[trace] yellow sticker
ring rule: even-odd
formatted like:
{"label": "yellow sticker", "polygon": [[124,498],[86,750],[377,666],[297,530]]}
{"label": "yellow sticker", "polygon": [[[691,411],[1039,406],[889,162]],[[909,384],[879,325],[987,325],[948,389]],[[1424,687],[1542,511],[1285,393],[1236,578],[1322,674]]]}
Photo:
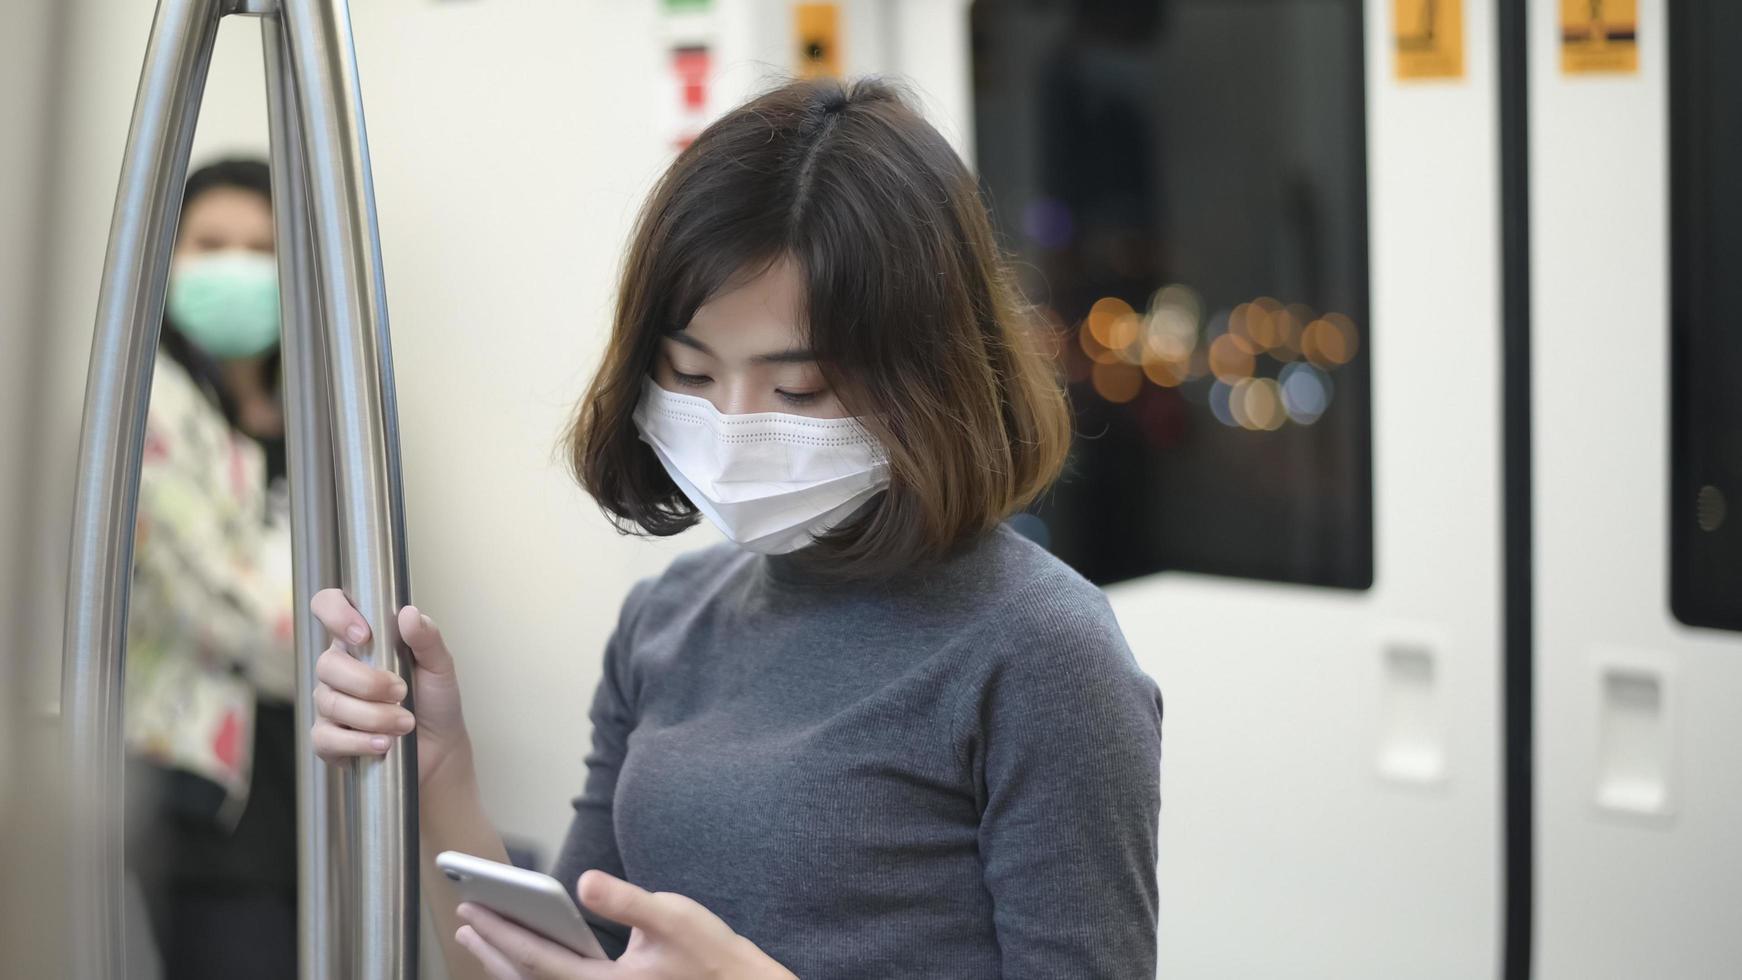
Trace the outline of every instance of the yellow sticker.
{"label": "yellow sticker", "polygon": [[835,3],[799,3],[794,5],[794,18],[797,70],[801,78],[841,76],[841,46],[839,5]]}
{"label": "yellow sticker", "polygon": [[1393,27],[1396,58],[1396,77],[1401,80],[1424,79],[1459,79],[1464,75],[1462,0],[1393,0]]}
{"label": "yellow sticker", "polygon": [[1561,0],[1561,70],[1567,74],[1612,73],[1631,74],[1638,71],[1637,28],[1637,0]]}

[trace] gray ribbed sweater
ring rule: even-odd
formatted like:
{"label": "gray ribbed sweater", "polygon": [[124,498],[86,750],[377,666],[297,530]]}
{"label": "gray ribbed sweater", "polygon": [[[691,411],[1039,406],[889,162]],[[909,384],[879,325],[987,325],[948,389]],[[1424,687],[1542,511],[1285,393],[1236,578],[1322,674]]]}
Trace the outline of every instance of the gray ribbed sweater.
{"label": "gray ribbed sweater", "polygon": [[[1102,593],[1021,535],[1000,527],[949,561],[872,587],[807,581],[800,563],[721,546],[680,558],[663,575],[637,584],[624,607],[592,705],[593,738],[585,785],[555,872],[567,884],[589,867],[603,868],[647,888],[689,895],[803,978],[1151,978],[1155,977],[1161,699],[1153,682],[1138,669]],[[627,933],[601,923],[607,949],[620,951]]]}

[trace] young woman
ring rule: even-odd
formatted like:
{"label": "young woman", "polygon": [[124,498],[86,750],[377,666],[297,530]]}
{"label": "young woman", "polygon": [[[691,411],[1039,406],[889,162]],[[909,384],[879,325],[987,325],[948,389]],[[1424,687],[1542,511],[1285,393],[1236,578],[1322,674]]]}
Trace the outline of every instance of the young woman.
{"label": "young woman", "polygon": [[243,158],[216,162],[193,172],[186,184],[146,425],[130,605],[124,718],[129,759],[129,867],[142,887],[165,977],[296,977],[295,737],[290,528],[281,483],[285,462],[278,371],[278,297],[268,165]]}
{"label": "young woman", "polygon": [[[447,943],[449,967],[501,978],[1154,977],[1161,698],[1136,665],[1101,592],[1002,523],[1054,478],[1068,449],[1068,409],[1000,258],[973,176],[944,140],[883,81],[791,83],[722,117],[677,157],[643,209],[626,259],[610,346],[569,432],[572,466],[580,482],[622,528],[669,536],[707,517],[733,542],[687,556],[629,592],[593,698],[586,780],[558,866],[617,960],[586,961],[478,907],[454,906],[439,873],[424,877]],[[430,618],[407,606],[398,624],[415,657],[415,718],[399,704],[404,686],[346,654],[370,629],[337,590],[323,591],[313,609],[337,642],[319,659],[315,745],[327,760],[385,751],[391,737],[417,731],[423,852],[454,849],[502,861],[504,849],[481,806],[452,657]]]}

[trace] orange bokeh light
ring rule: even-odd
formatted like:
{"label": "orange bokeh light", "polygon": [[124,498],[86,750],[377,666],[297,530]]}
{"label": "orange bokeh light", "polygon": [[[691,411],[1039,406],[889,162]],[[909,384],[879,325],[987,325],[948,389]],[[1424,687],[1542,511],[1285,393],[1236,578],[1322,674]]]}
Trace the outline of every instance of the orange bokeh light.
{"label": "orange bokeh light", "polygon": [[1301,339],[1306,325],[1314,319],[1311,309],[1303,304],[1295,303],[1287,306],[1273,314],[1272,320],[1276,328],[1276,343],[1270,348],[1270,354],[1279,361],[1291,362],[1299,359]]}
{"label": "orange bokeh light", "polygon": [[1176,387],[1186,379],[1187,364],[1184,360],[1176,361],[1158,357],[1149,357],[1144,360],[1142,368],[1144,375],[1153,383],[1162,387]]}
{"label": "orange bokeh light", "polygon": [[1278,316],[1282,311],[1279,303],[1268,297],[1261,297],[1246,305],[1244,321],[1244,332],[1259,350],[1268,350],[1281,344],[1286,329],[1278,322]]}
{"label": "orange bokeh light", "polygon": [[1096,337],[1089,320],[1085,320],[1078,331],[1080,346],[1083,352],[1089,359],[1097,364],[1104,364],[1117,362],[1120,358],[1115,351],[1111,350]]}
{"label": "orange bokeh light", "polygon": [[1348,363],[1354,356],[1358,348],[1358,337],[1353,323],[1345,315],[1329,313],[1308,325],[1302,337],[1301,346],[1302,353],[1312,362],[1322,367],[1333,367]]}
{"label": "orange bokeh light", "polygon": [[1126,345],[1115,342],[1114,325],[1127,317],[1135,317],[1135,312],[1129,303],[1116,297],[1108,296],[1096,301],[1091,308],[1086,319],[1086,325],[1093,338],[1105,348],[1115,350]]}
{"label": "orange bokeh light", "polygon": [[1242,378],[1249,377],[1254,369],[1254,357],[1252,352],[1244,347],[1232,333],[1220,336],[1210,345],[1208,357],[1208,368],[1218,378],[1230,384]]}
{"label": "orange bokeh light", "polygon": [[1118,404],[1130,402],[1140,393],[1144,380],[1144,372],[1133,366],[1120,362],[1108,363],[1097,363],[1091,371],[1091,382],[1094,389],[1106,401]]}
{"label": "orange bokeh light", "polygon": [[1143,333],[1143,321],[1135,313],[1116,318],[1109,328],[1108,347],[1129,363],[1140,359],[1141,353],[1135,348]]}
{"label": "orange bokeh light", "polygon": [[[1252,304],[1242,303],[1236,305],[1229,315],[1227,333],[1222,336],[1230,338],[1232,343],[1247,354],[1256,354],[1262,352],[1262,346],[1254,340],[1250,333],[1249,319],[1254,311]],[[1263,316],[1265,311],[1257,310],[1258,316]]]}

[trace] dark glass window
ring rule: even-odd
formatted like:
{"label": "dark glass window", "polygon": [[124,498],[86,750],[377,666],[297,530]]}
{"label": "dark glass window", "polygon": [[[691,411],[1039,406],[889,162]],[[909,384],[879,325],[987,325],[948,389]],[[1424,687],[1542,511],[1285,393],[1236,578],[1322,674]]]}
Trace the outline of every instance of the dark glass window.
{"label": "dark glass window", "polygon": [[1731,49],[1742,28],[1742,5],[1732,0],[1684,0],[1670,5],[1671,380],[1670,604],[1676,617],[1690,625],[1742,630],[1742,491],[1742,65]]}
{"label": "dark glass window", "polygon": [[1077,415],[1078,435],[1067,476],[1019,525],[1093,580],[1104,584],[1169,569],[1350,588],[1372,584],[1372,512],[1362,3],[1356,0],[979,0],[972,10],[976,159],[1004,244],[1018,258],[1025,291],[1050,317]]}

